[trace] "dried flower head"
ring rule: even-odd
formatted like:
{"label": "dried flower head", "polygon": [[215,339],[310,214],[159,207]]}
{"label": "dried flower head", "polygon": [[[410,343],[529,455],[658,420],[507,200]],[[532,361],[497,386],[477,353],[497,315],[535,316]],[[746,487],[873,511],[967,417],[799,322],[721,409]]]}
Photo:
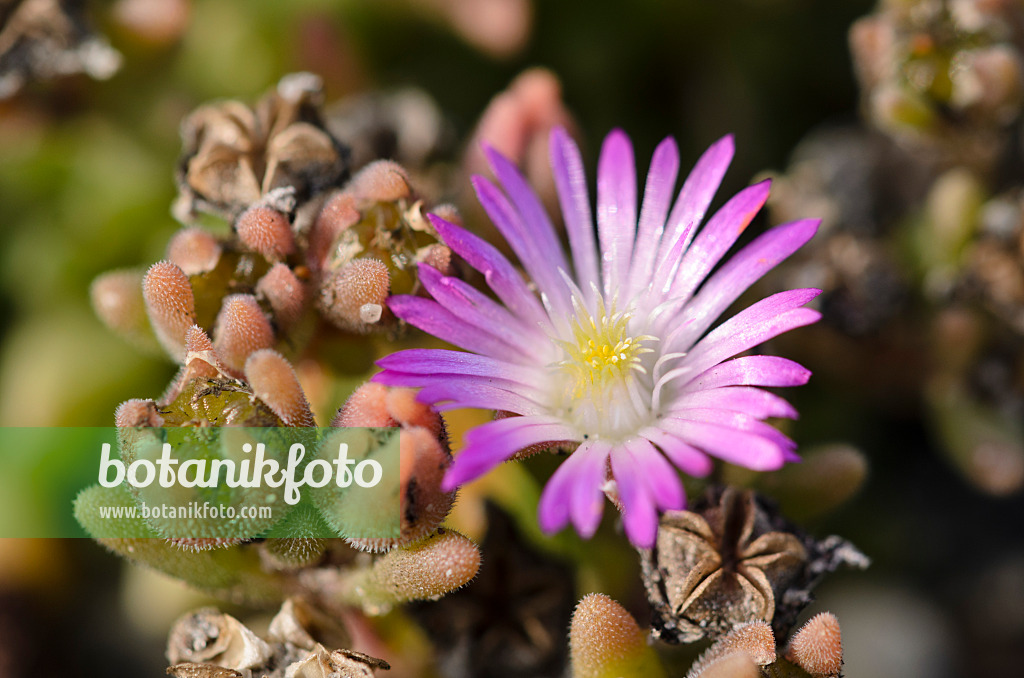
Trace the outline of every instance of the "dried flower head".
{"label": "dried flower head", "polygon": [[751,491],[732,488],[711,487],[691,511],[669,512],[662,517],[655,547],[641,552],[644,582],[654,611],[652,634],[671,642],[692,642],[706,636],[716,640],[740,625],[761,619],[772,624],[777,636],[784,637],[800,611],[811,601],[810,590],[823,575],[843,564],[865,567],[868,560],[850,544],[834,536],[819,543],[785,521],[766,502]]}
{"label": "dried flower head", "polygon": [[500,304],[463,282],[421,265],[418,278],[434,299],[393,295],[388,306],[400,318],[465,350],[407,350],[378,361],[384,371],[373,379],[384,384],[424,388],[418,397],[441,410],[463,407],[486,408],[514,414],[471,430],[444,483],[449,489],[477,477],[528,447],[576,446],[545,487],[539,507],[540,526],[552,533],[572,521],[581,535],[592,535],[600,522],[605,481],[613,478],[623,507],[626,532],[633,543],[648,547],[654,544],[658,511],[681,509],[686,501],[676,468],[701,477],[713,468],[709,455],[758,470],[776,469],[794,457],[795,443],[762,420],[797,415],[788,402],[758,387],[802,385],[810,372],[786,359],[764,356],[727,359],[785,331],[814,322],[819,313],[803,307],[819,290],[790,290],[762,300],[708,332],[717,318],[755,281],[808,240],[816,232],[816,221],[797,221],[770,230],[711,273],[767,199],[768,182],[749,187],[727,202],[697,235],[697,229],[732,156],[732,139],[727,137],[709,148],[684,184],[674,208],[669,212],[679,162],[676,144],[669,138],[657,148],[639,211],[632,146],[619,130],[607,137],[598,166],[597,243],[580,154],[563,129],[551,135],[551,159],[573,259],[567,260],[542,204],[510,161],[492,150],[486,153],[505,192],[479,176],[474,179],[479,198],[534,282],[540,299],[496,248],[454,224],[431,217],[444,242],[467,263],[483,273]]}
{"label": "dried flower head", "polygon": [[284,76],[275,90],[263,97],[252,109],[237,101],[226,101],[199,107],[182,124],[183,153],[177,173],[179,197],[174,210],[177,217],[186,224],[193,221],[197,212],[207,212],[233,220],[250,207],[266,199],[274,207],[290,212],[305,205],[344,180],[347,170],[346,152],[323,126],[320,111],[322,84],[317,76],[305,72]]}
{"label": "dried flower head", "polygon": [[0,12],[0,101],[13,96],[28,82],[82,73],[101,80],[109,79],[120,68],[121,56],[105,39],[95,33],[86,17],[85,3],[68,0],[21,0],[4,2]]}

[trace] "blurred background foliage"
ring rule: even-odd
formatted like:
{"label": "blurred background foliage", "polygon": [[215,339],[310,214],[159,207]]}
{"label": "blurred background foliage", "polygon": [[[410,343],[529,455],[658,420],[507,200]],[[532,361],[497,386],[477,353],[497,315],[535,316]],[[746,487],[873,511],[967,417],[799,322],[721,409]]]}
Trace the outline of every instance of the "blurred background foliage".
{"label": "blurred background foliage", "polygon": [[[89,307],[89,284],[100,273],[114,268],[145,266],[161,258],[168,239],[179,227],[170,215],[181,118],[204,101],[232,96],[251,103],[286,73],[306,69],[323,77],[328,102],[375,90],[417,86],[434,98],[460,144],[468,140],[489,101],[526,68],[543,65],[559,77],[591,170],[606,131],[618,125],[631,134],[642,166],[662,136],[675,135],[686,168],[711,141],[732,131],[739,149],[717,203],[766,169],[784,170],[800,140],[823,125],[857,125],[859,94],[846,36],[854,20],[873,11],[872,0],[542,0],[515,2],[527,22],[518,34],[512,21],[497,40],[459,23],[443,0],[138,0],[133,4],[165,11],[157,22],[132,20],[131,0],[87,3],[92,23],[124,57],[121,70],[105,82],[77,76],[30,84],[0,106],[0,424],[7,426],[108,426],[119,401],[160,394],[176,369],[160,355],[142,353],[104,328]],[[997,498],[976,488],[942,452],[929,426],[920,379],[904,391],[885,387],[893,362],[850,359],[860,372],[843,371],[845,354],[797,347],[785,354],[806,361],[821,374],[792,397],[802,416],[792,433],[806,450],[839,440],[866,454],[871,474],[861,493],[827,516],[783,497],[783,507],[814,533],[841,533],[874,559],[869,573],[838,574],[824,585],[814,610],[830,609],[841,619],[849,676],[1011,675],[1024,664],[1024,506],[1020,494]],[[163,675],[163,637],[174,616],[202,599],[152,574],[124,568],[90,542],[13,542],[0,543],[0,668],[31,664],[35,675]],[[637,564],[608,520],[592,543],[563,533],[546,549],[590,563],[577,571],[577,594],[600,589],[621,601],[644,623],[648,615],[636,583]],[[508,467],[468,490],[470,508],[476,495],[496,497],[534,545],[542,542],[533,521],[537,483],[554,465],[539,459],[526,468]],[[884,339],[871,332],[850,338],[851,354],[869,356]],[[928,337],[928,312],[918,307],[902,319]],[[758,481],[767,493],[789,481],[770,475]],[[815,491],[814,477],[792,480]],[[459,518],[472,528],[469,509]]]}

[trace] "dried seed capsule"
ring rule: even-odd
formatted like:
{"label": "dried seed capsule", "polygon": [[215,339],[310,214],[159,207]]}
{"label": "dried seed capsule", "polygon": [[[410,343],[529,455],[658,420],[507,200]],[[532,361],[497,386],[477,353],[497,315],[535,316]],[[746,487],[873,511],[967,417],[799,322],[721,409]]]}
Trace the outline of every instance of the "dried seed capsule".
{"label": "dried seed capsule", "polygon": [[274,342],[274,333],[269,321],[263,313],[254,297],[250,295],[238,294],[226,297],[216,320],[213,342],[218,354],[226,366],[236,374],[241,373],[249,356],[257,350],[271,347]]}
{"label": "dried seed capsule", "polygon": [[150,267],[143,280],[143,294],[147,312],[156,335],[161,344],[176,362],[183,362],[186,335],[188,330],[196,321],[193,291],[185,273],[175,264],[162,260]]}
{"label": "dried seed capsule", "polygon": [[370,330],[381,319],[390,287],[390,279],[387,266],[378,259],[370,258],[353,260],[337,273],[325,280],[321,288],[319,303],[321,310],[329,320],[339,327],[348,331],[364,333]]}
{"label": "dried seed capsule", "polygon": [[306,296],[304,286],[288,266],[282,263],[277,263],[260,279],[256,286],[256,292],[258,296],[266,300],[272,310],[278,326],[285,330],[292,327],[298,320],[302,312]]}
{"label": "dried seed capsule", "polygon": [[618,603],[606,595],[593,593],[580,600],[573,615],[570,630],[570,646],[573,678],[657,677],[665,675],[651,647],[647,644],[646,635],[639,627],[633,617]]}
{"label": "dried seed capsule", "polygon": [[840,675],[843,662],[843,652],[839,622],[832,613],[824,612],[813,617],[793,636],[786,654],[787,659],[814,676],[826,676],[831,677]]}
{"label": "dried seed capsule", "polygon": [[244,365],[244,374],[252,388],[255,396],[261,400],[289,426],[313,427],[315,423],[310,407],[293,369],[285,358],[272,349],[263,349],[253,352]]}
{"label": "dried seed capsule", "polygon": [[172,238],[168,245],[167,254],[168,259],[180,268],[187,276],[196,275],[212,271],[216,266],[223,250],[214,236],[198,227],[190,227],[178,231]]}
{"label": "dried seed capsule", "polygon": [[254,206],[245,211],[237,220],[235,228],[241,241],[250,249],[261,254],[269,261],[278,261],[295,252],[295,240],[287,217],[277,210],[264,206]]}

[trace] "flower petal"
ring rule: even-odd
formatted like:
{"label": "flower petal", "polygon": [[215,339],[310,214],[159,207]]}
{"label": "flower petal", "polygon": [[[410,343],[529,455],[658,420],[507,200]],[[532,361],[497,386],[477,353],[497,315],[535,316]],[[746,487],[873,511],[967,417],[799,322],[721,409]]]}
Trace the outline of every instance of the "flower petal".
{"label": "flower petal", "polygon": [[685,387],[685,391],[743,385],[770,387],[787,387],[803,385],[810,379],[811,371],[793,361],[785,358],[774,356],[757,355],[737,358],[715,365],[692,379]]}
{"label": "flower petal", "polygon": [[625,447],[615,447],[610,454],[612,472],[617,484],[621,501],[623,505],[623,516],[626,535],[635,546],[648,549],[653,547],[657,533],[658,521],[655,505],[642,476],[642,470],[635,465],[631,455]]}
{"label": "flower petal", "polygon": [[[792,329],[813,323],[820,319],[820,313],[814,310],[800,307],[820,294],[820,289],[799,289],[779,293],[757,302],[718,326],[696,344],[682,362],[695,373],[700,373],[719,362]],[[668,342],[672,351],[684,351],[688,349],[688,344]]]}
{"label": "flower petal", "polygon": [[710,454],[728,462],[758,471],[777,470],[787,459],[787,454],[780,446],[758,435],[704,422],[673,419],[665,419],[661,424],[662,428]]}
{"label": "flower petal", "polygon": [[737,194],[718,210],[692,242],[681,262],[669,293],[672,298],[689,299],[694,291],[737,240],[766,202],[770,189],[770,181],[766,180],[748,187]]}
{"label": "flower petal", "polygon": [[478,376],[491,376],[503,379],[514,380],[524,374],[531,374],[530,368],[498,359],[469,352],[441,349],[408,349],[388,355],[376,361],[379,367],[389,370],[418,374],[433,374],[437,373],[473,375]]}
{"label": "flower petal", "polygon": [[530,342],[543,342],[545,338],[536,326],[531,326],[523,322],[502,306],[468,284],[455,278],[445,276],[429,265],[421,263],[418,266],[419,280],[436,301],[462,319],[476,326],[488,328],[495,334],[519,343]]}
{"label": "flower petal", "polygon": [[[504,337],[499,337],[477,325],[471,324],[461,319],[433,300],[407,295],[396,295],[388,298],[388,306],[395,315],[416,327],[463,349],[487,355],[507,357],[515,354],[527,364],[534,363],[533,358],[526,347],[515,343],[514,336],[506,332]],[[489,328],[501,331],[495,327]]]}
{"label": "flower petal", "polygon": [[550,136],[550,152],[553,174],[569,241],[577,282],[584,295],[584,299],[589,303],[594,302],[591,284],[599,289],[601,283],[591,207],[582,160],[577,146],[562,127],[554,127]]}
{"label": "flower petal", "polygon": [[756,239],[728,261],[706,281],[687,307],[694,321],[687,327],[688,341],[694,341],[745,291],[766,273],[791,255],[809,240],[817,231],[820,220],[804,220],[790,223],[771,229]]}
{"label": "flower petal", "polygon": [[542,530],[548,535],[563,529],[569,522],[571,514],[571,495],[579,483],[578,471],[584,459],[584,455],[588,450],[589,444],[585,441],[579,448],[563,460],[547,482],[542,492],[538,505],[538,522]]}
{"label": "flower petal", "polygon": [[776,417],[798,419],[798,413],[786,400],[770,392],[758,388],[742,386],[730,386],[720,388],[689,391],[675,398],[669,407],[670,412],[691,408],[712,408],[746,413],[761,419]]}
{"label": "flower petal", "polygon": [[[575,472],[576,478],[571,495],[571,509],[573,522],[579,534],[585,538],[591,537],[599,526],[603,512],[604,500],[602,489],[607,476],[608,458],[612,446],[603,440],[584,441],[572,456],[581,455],[580,463]],[[589,448],[583,448],[589,441]]]}
{"label": "flower petal", "polygon": [[518,414],[540,414],[547,410],[536,401],[541,397],[534,389],[519,383],[490,377],[441,374],[429,375],[405,373],[388,370],[374,376],[372,381],[388,386],[423,388],[416,398],[422,402],[429,402],[438,412],[462,407],[509,411]]}
{"label": "flower petal", "polygon": [[688,475],[696,477],[706,477],[713,469],[713,462],[706,454],[663,429],[656,427],[648,427],[641,430],[639,434],[654,444],[681,470]]}
{"label": "flower petal", "polygon": [[636,180],[634,156],[630,140],[622,130],[615,129],[604,139],[598,165],[597,194],[597,222],[601,253],[603,288],[606,298],[613,298],[627,279],[636,228]]}
{"label": "flower petal", "polygon": [[678,243],[680,251],[684,250],[695,234],[696,228],[703,219],[714,195],[718,188],[734,154],[734,143],[732,135],[727,135],[713,144],[699,159],[685,181],[668,220],[665,233],[661,239],[655,270],[661,270],[665,264],[674,265],[674,261],[667,261]]}
{"label": "flower petal", "polygon": [[496,420],[470,430],[465,435],[466,447],[455,458],[442,483],[442,490],[446,492],[487,472],[519,451],[536,444],[577,439],[577,435],[558,418],[542,416],[521,416]]}
{"label": "flower petal", "polygon": [[679,168],[679,155],[677,146],[673,138],[668,137],[655,149],[647,177],[632,258],[627,291],[627,296],[631,297],[648,286],[653,273],[657,247],[665,228],[665,224]]}
{"label": "flower petal", "polygon": [[432,214],[428,216],[444,243],[476,270],[482,273],[488,285],[505,305],[516,315],[528,322],[543,324],[547,322],[547,315],[537,298],[513,266],[493,245],[464,229]]}
{"label": "flower petal", "polygon": [[677,472],[654,446],[644,438],[640,437],[628,439],[623,445],[629,451],[637,468],[641,470],[645,482],[657,507],[661,510],[681,510],[685,505],[685,495]]}

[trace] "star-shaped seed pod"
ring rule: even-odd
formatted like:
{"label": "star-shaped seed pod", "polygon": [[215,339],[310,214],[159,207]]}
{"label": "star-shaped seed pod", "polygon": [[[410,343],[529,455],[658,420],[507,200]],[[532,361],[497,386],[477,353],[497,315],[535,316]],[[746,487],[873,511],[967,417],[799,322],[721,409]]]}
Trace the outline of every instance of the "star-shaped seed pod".
{"label": "star-shaped seed pod", "polygon": [[66,0],[4,0],[0,5],[0,101],[13,96],[28,82],[82,73],[101,80],[109,79],[120,67],[121,55],[111,47],[105,38],[96,34],[86,16],[85,3]]}
{"label": "star-shaped seed pod", "polygon": [[246,209],[262,200],[281,211],[290,212],[317,198],[326,190],[341,184],[348,173],[348,150],[324,128],[321,116],[322,83],[318,77],[307,73],[285,75],[274,90],[267,94],[252,108],[238,101],[229,100],[202,106],[189,115],[182,124],[183,151],[177,171],[179,196],[174,208],[174,215],[184,223],[192,223],[199,212],[210,213],[233,221]]}
{"label": "star-shaped seed pod", "polygon": [[761,620],[771,623],[777,635],[784,638],[800,610],[811,601],[810,590],[822,575],[843,564],[865,567],[868,560],[850,544],[835,536],[819,542],[785,521],[765,500],[751,491],[728,487],[711,487],[690,511],[668,511],[661,519],[655,548],[641,551],[644,581],[654,612],[652,635],[670,642],[692,642],[705,637],[719,639],[741,624]]}

